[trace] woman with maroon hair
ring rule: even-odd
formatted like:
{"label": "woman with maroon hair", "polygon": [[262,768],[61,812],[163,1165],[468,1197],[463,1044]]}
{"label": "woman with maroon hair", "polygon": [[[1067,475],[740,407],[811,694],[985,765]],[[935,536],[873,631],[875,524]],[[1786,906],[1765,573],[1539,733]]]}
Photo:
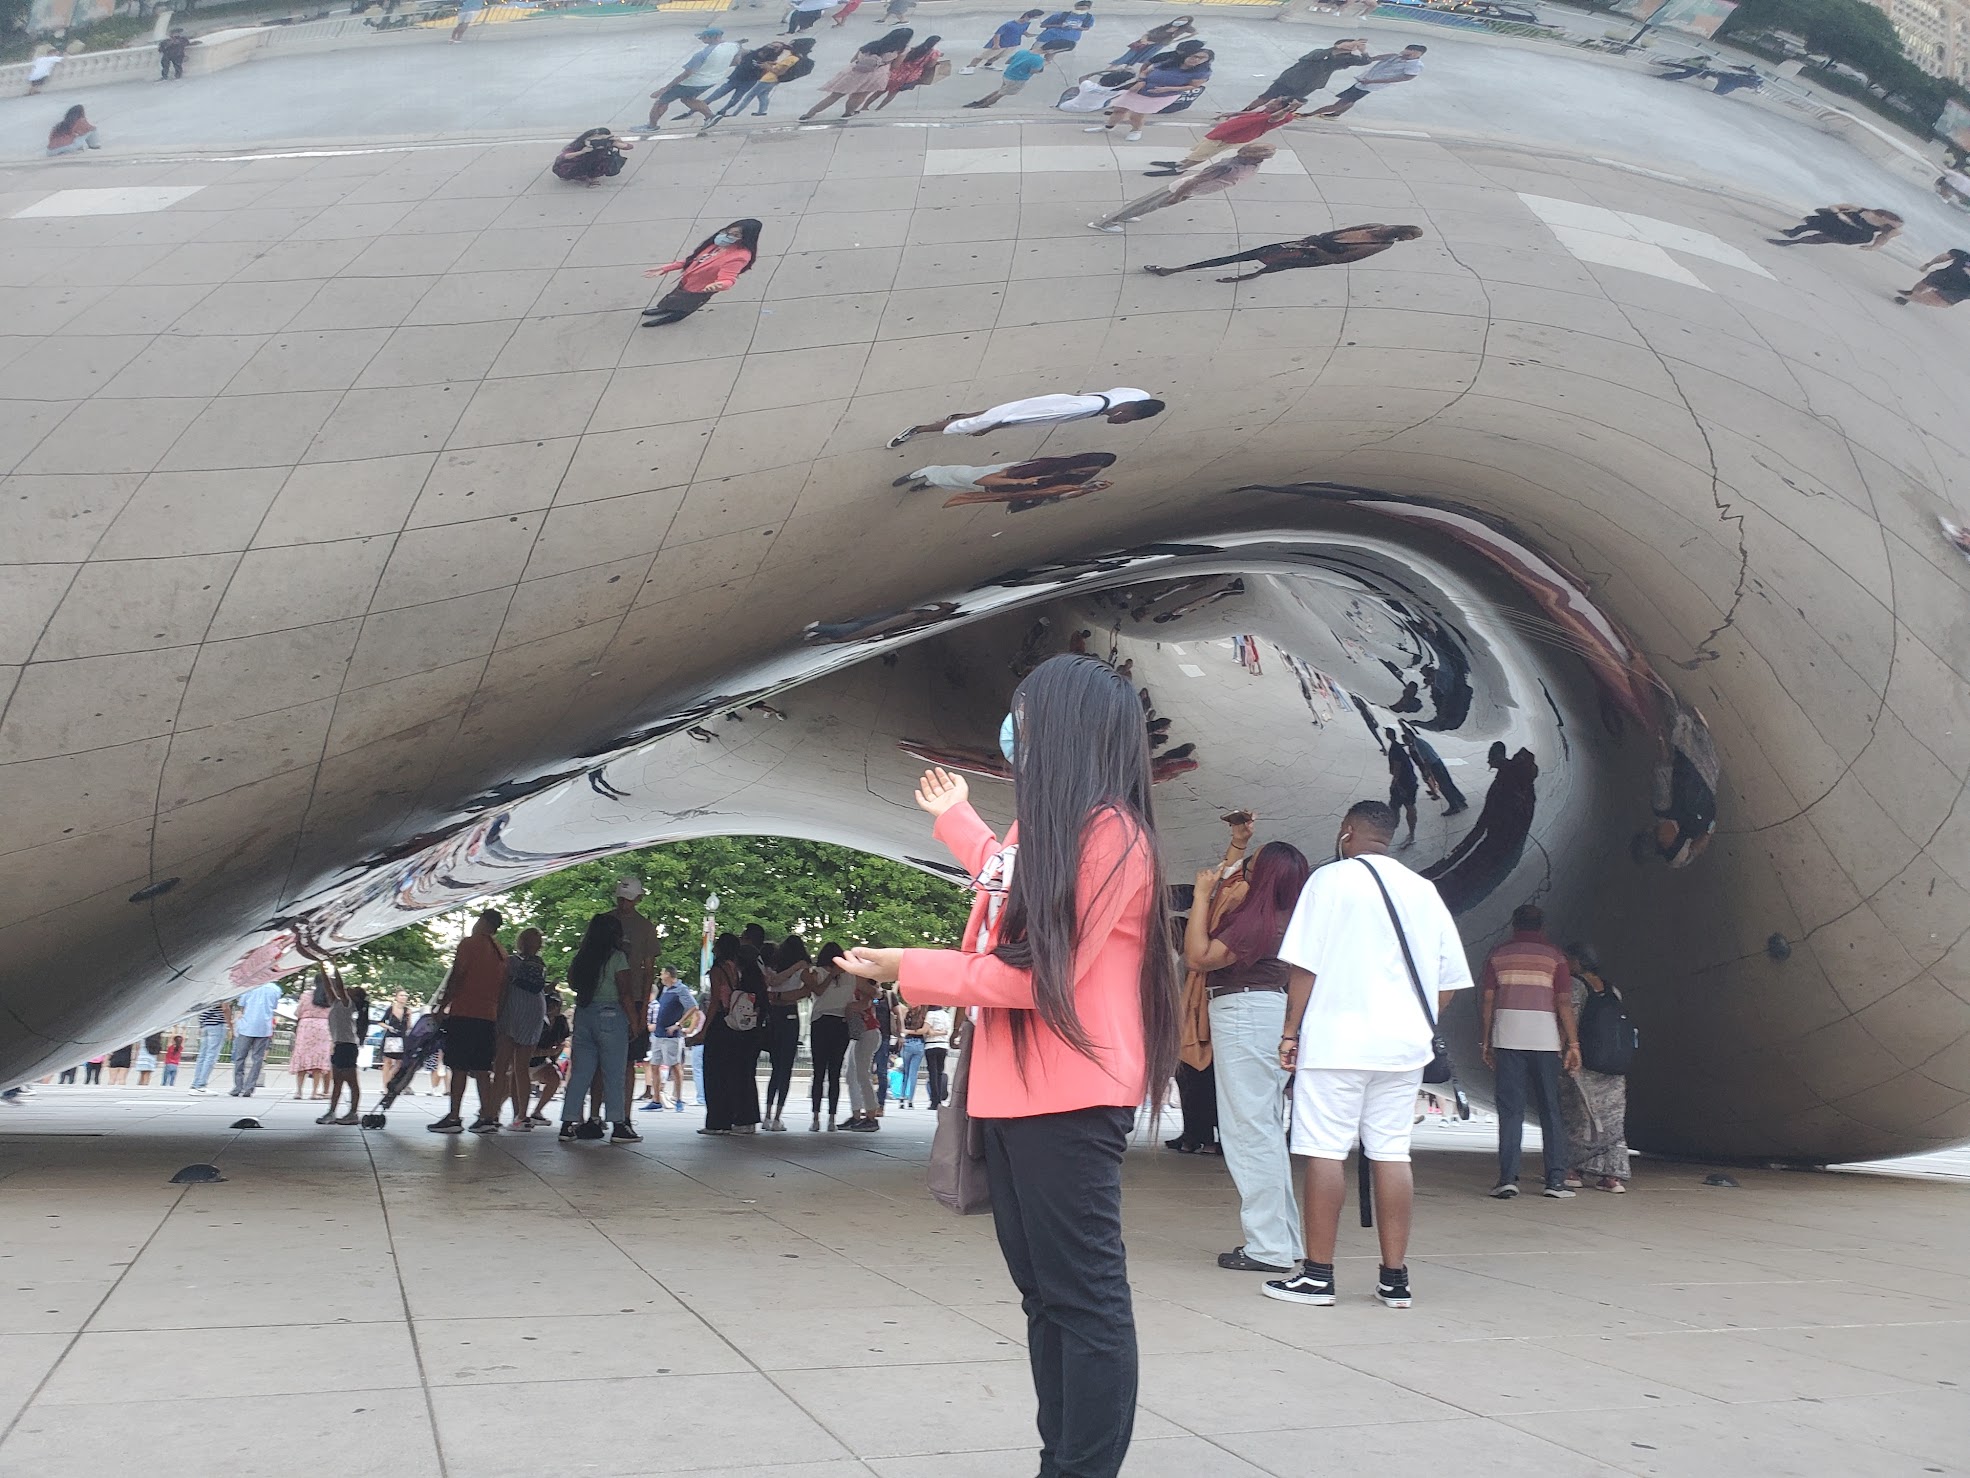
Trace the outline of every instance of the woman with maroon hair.
{"label": "woman with maroon hair", "polygon": [[[1219,1267],[1236,1271],[1267,1272],[1294,1267],[1302,1241],[1300,1216],[1294,1192],[1283,1105],[1287,1076],[1277,1061],[1277,1040],[1283,1035],[1289,967],[1276,956],[1311,868],[1305,856],[1288,843],[1268,842],[1252,861],[1246,898],[1213,929],[1204,909],[1192,909],[1183,952],[1189,968],[1206,972],[1223,1157],[1240,1194],[1243,1243],[1218,1258]],[[1218,880],[1217,867],[1198,874],[1199,897]]]}

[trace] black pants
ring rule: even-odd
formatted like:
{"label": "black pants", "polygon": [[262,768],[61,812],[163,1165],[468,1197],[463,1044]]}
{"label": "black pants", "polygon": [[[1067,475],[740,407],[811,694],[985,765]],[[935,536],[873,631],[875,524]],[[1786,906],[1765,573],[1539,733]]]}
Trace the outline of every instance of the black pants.
{"label": "black pants", "polygon": [[1548,1187],[1562,1186],[1566,1175],[1566,1138],[1561,1116],[1559,1094],[1559,1051],[1495,1049],[1495,1090],[1499,1146],[1499,1184],[1515,1183],[1519,1176],[1524,1117],[1529,1094],[1536,1102],[1543,1140],[1544,1184]]}
{"label": "black pants", "polygon": [[72,1068],[62,1071],[59,1077],[59,1082],[65,1084],[74,1084],[77,1079],[77,1068]]}
{"label": "black pants", "polygon": [[707,1107],[705,1128],[724,1129],[759,1123],[760,1113],[756,1073],[761,1034],[757,1030],[741,1033],[733,1031],[721,1020],[714,1020],[707,1029],[705,1044],[705,1081],[703,1089]]}
{"label": "black pants", "polygon": [[814,25],[824,12],[820,9],[803,11],[792,11],[789,16],[786,29],[789,34],[798,33],[807,29]]}
{"label": "black pants", "polygon": [[924,1065],[927,1076],[927,1089],[929,1096],[929,1106],[934,1110],[941,1106],[948,1096],[948,1081],[946,1070],[948,1048],[943,1046],[927,1047],[924,1054]]}
{"label": "black pants", "polygon": [[182,80],[184,73],[184,63],[182,58],[161,57],[160,62],[160,80],[168,80],[174,76]]}
{"label": "black pants", "polygon": [[676,322],[698,310],[715,295],[709,292],[692,292],[679,288],[667,293],[660,299],[645,309],[643,314],[644,326],[658,326]]}
{"label": "black pants", "polygon": [[1121,1227],[1121,1169],[1134,1117],[1131,1109],[1102,1107],[1025,1118],[983,1120],[992,1209],[998,1240],[1027,1317],[1029,1357],[1037,1398],[1037,1424],[1041,1440],[1039,1478],[1116,1478],[1129,1448],[1137,1393],[1138,1354]]}
{"label": "black pants", "polygon": [[843,1064],[850,1044],[848,1025],[844,1018],[828,1015],[818,1015],[812,1018],[810,1026],[810,1050],[812,1061],[812,1078],[811,1099],[814,1114],[819,1115],[825,1085],[829,1118],[837,1116]]}
{"label": "black pants", "polygon": [[99,1084],[101,1081],[103,1065],[99,1062],[90,1062],[84,1065],[84,1084]]}
{"label": "black pants", "polygon": [[1179,1062],[1175,1078],[1183,1120],[1183,1133],[1178,1137],[1184,1146],[1195,1149],[1210,1146],[1217,1142],[1218,1111],[1215,1087],[1215,1065],[1200,1070]]}
{"label": "black pants", "polygon": [[765,1105],[768,1118],[779,1116],[789,1094],[793,1070],[800,1043],[799,1017],[796,1011],[775,1008],[769,1012],[766,1030],[766,1049],[770,1064],[770,1070]]}

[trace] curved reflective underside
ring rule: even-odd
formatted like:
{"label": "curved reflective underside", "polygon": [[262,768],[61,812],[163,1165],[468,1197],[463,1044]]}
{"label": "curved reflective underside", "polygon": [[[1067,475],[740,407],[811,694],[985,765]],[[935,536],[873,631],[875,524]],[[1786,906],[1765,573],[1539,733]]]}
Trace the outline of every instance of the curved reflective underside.
{"label": "curved reflective underside", "polygon": [[[1892,301],[1910,257],[1766,245],[1783,212],[1743,191],[1725,160],[1699,180],[1537,141],[1299,129],[1279,136],[1294,166],[1104,239],[1083,223],[1136,191],[1128,157],[1034,116],[984,127],[765,130],[649,147],[637,174],[587,192],[545,176],[537,143],[380,155],[104,165],[89,186],[196,189],[148,214],[0,218],[0,252],[54,252],[5,380],[12,436],[0,523],[13,687],[0,728],[0,1078],[68,1063],[197,1001],[295,967],[298,940],[333,950],[579,859],[691,834],[767,832],[828,838],[948,870],[908,792],[926,760],[997,774],[996,729],[1017,676],[1054,651],[1089,650],[1123,665],[1143,695],[1172,875],[1216,857],[1230,808],[1320,858],[1347,803],[1388,794],[1391,730],[1425,761],[1413,863],[1437,879],[1475,952],[1496,941],[1514,904],[1539,898],[1561,936],[1595,943],[1643,1027],[1629,1132],[1638,1147],[1720,1155],[1852,1159],[1970,1138],[1970,719],[1966,565],[1939,532],[1970,452],[1960,322]],[[760,269],[685,323],[641,331],[642,267],[740,213],[768,222]],[[1369,261],[1232,285],[1134,271],[1376,218],[1415,221],[1425,234]],[[1026,395],[1124,385],[1167,400],[1163,415],[884,443],[902,426]],[[1038,505],[969,502],[909,481],[918,468],[1112,452],[1101,490]],[[1743,112],[1749,139],[1814,139],[1828,197],[1904,204],[1923,257],[1945,245],[1910,180],[1783,115]],[[1435,82],[1497,62],[1431,38]],[[46,201],[51,177],[25,166],[0,179],[8,201]],[[1248,25],[1238,44],[1295,54],[1307,33]],[[1010,791],[987,777],[973,793],[1001,821]],[[1608,70],[1610,96],[1654,78]]]}

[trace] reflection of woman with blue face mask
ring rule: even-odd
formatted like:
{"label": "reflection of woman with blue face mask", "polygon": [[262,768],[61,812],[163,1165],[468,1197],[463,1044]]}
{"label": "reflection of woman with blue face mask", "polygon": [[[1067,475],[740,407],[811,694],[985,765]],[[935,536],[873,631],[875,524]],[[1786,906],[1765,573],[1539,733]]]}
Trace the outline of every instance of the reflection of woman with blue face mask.
{"label": "reflection of woman with blue face mask", "polygon": [[674,272],[680,273],[679,285],[643,311],[644,328],[674,323],[698,310],[715,294],[729,290],[740,275],[749,270],[757,257],[761,222],[747,217],[729,224],[707,238],[681,259],[645,270],[645,277],[659,277]]}
{"label": "reflection of woman with blue face mask", "polygon": [[1163,1104],[1176,1060],[1176,983],[1164,876],[1158,858],[1150,793],[1152,769],[1140,701],[1118,670],[1084,653],[1045,660],[1020,682],[998,739],[1013,768],[1017,823],[1002,844],[970,806],[964,779],[934,768],[918,784],[917,804],[936,817],[935,834],[974,878],[974,905],[961,950],[856,948],[838,967],[876,981],[896,981],[906,1007],[970,1007],[972,1019],[958,1068],[983,1145],[997,1237],[1025,1306],[1045,1472],[1115,1478],[1128,1452],[1137,1390],[1137,1348],[1121,1228],[1121,1168],[1137,1108]]}

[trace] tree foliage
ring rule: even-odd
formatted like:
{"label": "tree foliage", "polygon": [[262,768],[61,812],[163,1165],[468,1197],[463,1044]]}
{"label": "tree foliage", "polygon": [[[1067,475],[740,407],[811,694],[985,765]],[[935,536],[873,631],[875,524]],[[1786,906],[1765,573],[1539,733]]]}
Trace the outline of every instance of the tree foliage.
{"label": "tree foliage", "polygon": [[415,924],[369,942],[340,957],[338,965],[348,982],[362,985],[374,999],[388,996],[399,990],[407,990],[414,1000],[428,1000],[442,981],[449,960],[428,921]]}
{"label": "tree foliage", "polygon": [[1719,37],[1770,31],[1785,31],[1801,37],[1810,48],[1873,75],[1905,60],[1901,41],[1886,13],[1863,0],[1742,0],[1719,29]]}
{"label": "tree foliage", "polygon": [[[714,892],[719,898],[718,928],[735,931],[757,921],[776,942],[788,932],[802,932],[812,952],[828,941],[902,946],[955,944],[960,940],[969,909],[967,890],[919,869],[825,843],[770,837],[714,837],[675,842],[582,864],[517,887],[492,901],[505,915],[504,940],[528,926],[542,930],[549,978],[559,980],[592,915],[612,907],[615,883],[623,874],[639,876],[648,892],[638,907],[655,924],[663,941],[663,959],[690,980],[696,979],[704,901]],[[426,922],[386,936],[344,956],[344,969],[374,969],[395,988],[420,989],[401,983],[430,957],[428,993],[441,979],[448,955]]]}

